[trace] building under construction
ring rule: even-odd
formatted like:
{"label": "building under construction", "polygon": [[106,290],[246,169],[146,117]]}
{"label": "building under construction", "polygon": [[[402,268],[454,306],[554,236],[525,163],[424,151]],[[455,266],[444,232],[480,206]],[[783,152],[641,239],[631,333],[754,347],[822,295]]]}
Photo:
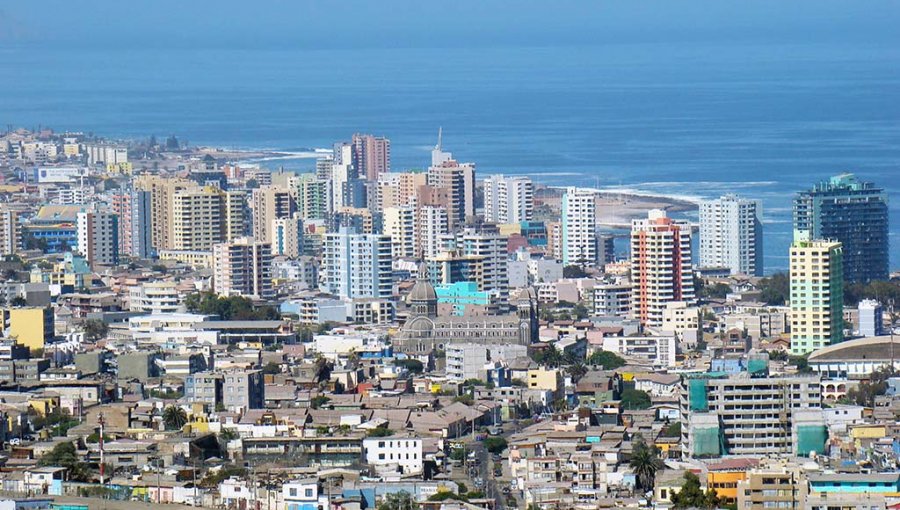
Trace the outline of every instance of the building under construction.
{"label": "building under construction", "polygon": [[764,360],[750,362],[750,370],[733,375],[713,372],[686,376],[682,379],[680,397],[683,455],[692,458],[707,458],[733,455],[761,456],[771,454],[806,456],[813,452],[822,453],[828,436],[822,406],[820,378],[815,376],[768,377]]}

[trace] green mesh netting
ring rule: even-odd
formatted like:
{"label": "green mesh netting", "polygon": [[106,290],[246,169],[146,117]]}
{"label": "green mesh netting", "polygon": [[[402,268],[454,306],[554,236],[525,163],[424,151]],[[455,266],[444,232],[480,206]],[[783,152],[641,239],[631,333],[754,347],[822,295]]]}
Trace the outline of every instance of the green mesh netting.
{"label": "green mesh netting", "polygon": [[697,429],[694,433],[694,448],[693,455],[696,457],[711,456],[718,456],[722,454],[722,445],[720,431],[718,427],[712,428]]}
{"label": "green mesh netting", "polygon": [[824,453],[826,443],[828,434],[826,426],[822,425],[802,425],[797,427],[797,456],[806,456],[813,452],[820,454]]}
{"label": "green mesh netting", "polygon": [[708,404],[708,399],[706,381],[702,379],[691,379],[689,382],[689,389],[690,409],[693,411],[707,411],[709,407]]}
{"label": "green mesh netting", "polygon": [[762,359],[751,359],[748,363],[748,371],[752,374],[763,373],[767,371],[768,365],[767,361]]}

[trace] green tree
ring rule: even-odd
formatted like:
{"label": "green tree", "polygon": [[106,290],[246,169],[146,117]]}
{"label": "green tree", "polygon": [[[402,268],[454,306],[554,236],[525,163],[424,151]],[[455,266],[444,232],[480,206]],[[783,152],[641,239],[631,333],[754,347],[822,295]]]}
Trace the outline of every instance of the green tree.
{"label": "green tree", "polygon": [[394,431],[388,428],[384,427],[376,427],[367,431],[367,437],[387,437],[393,435]]}
{"label": "green tree", "polygon": [[498,436],[492,436],[484,439],[483,443],[485,447],[490,453],[495,454],[500,454],[507,448],[508,444],[506,439],[502,437]]}
{"label": "green tree", "polygon": [[74,444],[70,442],[63,442],[56,445],[52,450],[40,458],[39,465],[44,466],[58,466],[66,468],[68,472],[69,479],[74,481],[89,482],[92,478],[92,473],[88,465],[79,458]]}
{"label": "green tree", "polygon": [[682,427],[681,422],[675,422],[668,425],[664,430],[663,435],[667,437],[680,437],[682,433]]}
{"label": "green tree", "polygon": [[586,306],[582,303],[579,303],[574,306],[572,310],[572,314],[576,320],[581,320],[587,318],[590,314],[590,312]]}
{"label": "green tree", "polygon": [[578,265],[568,265],[563,268],[563,278],[585,278],[590,275],[586,272],[583,268]]}
{"label": "green tree", "polygon": [[422,373],[424,370],[424,366],[422,362],[416,359],[408,358],[404,359],[400,359],[393,361],[396,366],[402,367],[412,373]]}
{"label": "green tree", "polygon": [[310,407],[313,409],[318,409],[328,403],[331,399],[324,395],[318,395],[310,399]]}
{"label": "green tree", "polygon": [[400,492],[389,493],[384,495],[381,502],[377,506],[377,510],[417,510],[419,506],[414,499],[411,494],[405,491],[398,491]]}
{"label": "green tree", "polygon": [[606,351],[594,351],[588,359],[587,364],[594,366],[598,366],[605,370],[614,370],[627,364],[626,360],[612,352]]}
{"label": "green tree", "polygon": [[663,463],[659,456],[659,449],[654,446],[648,446],[642,436],[636,435],[633,440],[633,446],[630,464],[637,479],[638,486],[645,491],[652,490],[657,472],[664,467]]}
{"label": "green tree", "polygon": [[88,319],[83,325],[83,331],[86,339],[90,341],[96,341],[102,339],[108,334],[109,326],[101,320],[95,319]]}
{"label": "green tree", "polygon": [[273,375],[281,373],[281,369],[279,364],[274,362],[268,362],[261,370],[263,374]]}
{"label": "green tree", "polygon": [[847,394],[847,399],[854,404],[867,407],[874,407],[874,402],[876,397],[886,394],[888,386],[886,381],[890,378],[895,376],[899,373],[891,368],[889,364],[885,364],[881,369],[877,370],[871,374],[868,381],[861,382],[855,387],[850,389]]}
{"label": "green tree", "polygon": [[632,389],[625,389],[622,393],[620,400],[621,407],[626,410],[644,410],[650,407],[652,403],[650,396],[644,391]]}
{"label": "green tree", "polygon": [[188,421],[187,413],[180,407],[174,405],[170,405],[163,410],[163,420],[167,430],[181,430]]}
{"label": "green tree", "polygon": [[684,482],[680,490],[672,495],[671,500],[675,509],[681,509],[696,508],[699,509],[716,509],[722,503],[715,490],[711,488],[704,492],[702,489],[698,476],[692,472],[686,471],[684,475]]}
{"label": "green tree", "polygon": [[780,306],[785,304],[789,298],[790,292],[790,284],[788,274],[780,272],[759,281],[757,287],[761,292],[760,297],[762,301],[771,306]]}
{"label": "green tree", "polygon": [[711,285],[704,285],[699,293],[701,297],[708,299],[724,299],[731,291],[731,287],[724,283],[716,283]]}

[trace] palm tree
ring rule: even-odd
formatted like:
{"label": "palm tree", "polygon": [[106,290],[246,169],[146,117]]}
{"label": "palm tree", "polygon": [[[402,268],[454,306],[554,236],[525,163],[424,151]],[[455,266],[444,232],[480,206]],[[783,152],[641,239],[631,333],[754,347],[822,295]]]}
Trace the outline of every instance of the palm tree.
{"label": "palm tree", "polygon": [[577,383],[587,372],[587,368],[584,363],[580,361],[576,361],[568,366],[567,369],[568,374],[570,375],[574,383]]}
{"label": "palm tree", "polygon": [[188,421],[187,413],[181,408],[171,404],[170,406],[166,407],[163,413],[163,419],[166,429],[171,430],[181,430]]}
{"label": "palm tree", "polygon": [[664,467],[662,461],[659,457],[659,452],[658,448],[648,446],[642,436],[636,435],[633,440],[633,447],[630,464],[637,478],[638,484],[644,491],[652,489],[654,484],[656,473]]}

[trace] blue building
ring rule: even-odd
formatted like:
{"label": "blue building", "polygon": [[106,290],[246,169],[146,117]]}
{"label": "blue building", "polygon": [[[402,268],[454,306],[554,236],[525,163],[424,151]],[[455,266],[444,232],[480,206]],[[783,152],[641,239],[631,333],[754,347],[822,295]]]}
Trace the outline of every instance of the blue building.
{"label": "blue building", "polygon": [[889,222],[887,196],[884,190],[869,182],[861,182],[852,174],[842,174],[816,184],[812,189],[797,193],[793,205],[793,217],[795,237],[802,233],[812,240],[822,239],[840,241],[843,246],[843,269],[845,281],[852,283],[887,279],[889,272]]}

